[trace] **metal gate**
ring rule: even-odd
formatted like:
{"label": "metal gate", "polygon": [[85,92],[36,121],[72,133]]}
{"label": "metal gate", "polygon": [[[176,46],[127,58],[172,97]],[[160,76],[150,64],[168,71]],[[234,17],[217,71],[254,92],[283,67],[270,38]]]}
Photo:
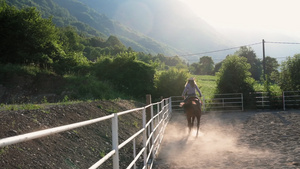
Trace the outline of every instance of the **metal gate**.
{"label": "metal gate", "polygon": [[[231,93],[229,94],[217,94],[215,95],[211,98],[205,98],[205,96],[202,96],[201,100],[202,102],[202,109],[204,112],[207,111],[242,111],[244,110],[243,99],[243,94],[241,93]],[[172,96],[172,109],[175,110],[182,110],[182,108],[178,106],[183,100],[182,96]]]}
{"label": "metal gate", "polygon": [[300,91],[284,91],[283,94],[283,110],[290,109],[299,109],[300,107]]}
{"label": "metal gate", "polygon": [[230,93],[228,94],[216,94],[212,97],[214,98],[205,98],[203,95],[203,110],[206,111],[242,111],[244,110],[243,99],[243,94],[241,93]]}

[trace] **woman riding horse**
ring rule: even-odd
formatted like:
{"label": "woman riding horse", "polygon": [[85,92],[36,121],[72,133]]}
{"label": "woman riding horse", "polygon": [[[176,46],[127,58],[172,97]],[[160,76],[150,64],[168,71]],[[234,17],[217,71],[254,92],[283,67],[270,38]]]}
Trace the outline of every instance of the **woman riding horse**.
{"label": "woman riding horse", "polygon": [[185,85],[185,87],[183,91],[182,96],[184,98],[186,93],[187,95],[187,96],[184,100],[184,102],[185,104],[187,100],[191,97],[196,97],[198,100],[197,105],[198,103],[199,108],[201,109],[200,99],[197,97],[196,92],[196,90],[199,94],[199,97],[202,97],[202,94],[196,83],[194,78],[190,77]]}
{"label": "woman riding horse", "polygon": [[185,88],[182,94],[183,98],[184,97],[186,92],[188,96],[181,105],[182,107],[183,105],[184,111],[185,111],[188,123],[189,132],[189,134],[194,124],[194,120],[196,117],[197,121],[197,131],[196,136],[198,136],[198,132],[200,127],[201,109],[200,99],[196,96],[196,89],[199,94],[200,98],[202,95],[202,94],[194,80],[194,78],[190,78],[187,83],[186,82]]}

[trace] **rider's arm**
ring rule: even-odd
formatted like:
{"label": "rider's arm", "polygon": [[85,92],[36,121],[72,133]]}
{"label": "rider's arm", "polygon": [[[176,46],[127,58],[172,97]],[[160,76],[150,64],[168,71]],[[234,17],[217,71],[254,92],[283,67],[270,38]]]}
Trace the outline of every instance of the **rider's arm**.
{"label": "rider's arm", "polygon": [[202,94],[200,90],[196,84],[196,89],[199,94],[199,97],[202,97]]}
{"label": "rider's arm", "polygon": [[182,97],[184,97],[186,92],[186,88],[185,88],[182,94]]}
{"label": "rider's arm", "polygon": [[185,96],[185,94],[187,91],[187,85],[186,85],[182,93],[182,96]]}

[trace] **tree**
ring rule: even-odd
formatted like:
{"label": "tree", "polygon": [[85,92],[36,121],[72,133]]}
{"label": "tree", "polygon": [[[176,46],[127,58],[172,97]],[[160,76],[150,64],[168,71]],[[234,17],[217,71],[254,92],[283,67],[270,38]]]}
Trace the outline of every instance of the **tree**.
{"label": "tree", "polygon": [[251,67],[246,58],[234,55],[232,56],[227,56],[227,57],[223,62],[220,70],[217,74],[217,90],[216,92],[221,94],[224,93],[249,93],[250,91],[254,91],[253,84],[255,79],[251,78],[251,74],[249,71],[250,67]]}
{"label": "tree", "polygon": [[204,56],[200,58],[200,74],[203,75],[212,75],[213,73],[214,67],[214,63],[211,57],[207,56]]}
{"label": "tree", "polygon": [[287,91],[300,90],[300,54],[297,54],[293,56],[295,57],[288,57],[286,62],[283,62],[281,66],[280,81],[280,86],[283,91]]}
{"label": "tree", "polygon": [[83,52],[84,48],[84,46],[81,41],[83,41],[81,37],[80,37],[76,31],[77,30],[73,27],[67,26],[69,27],[61,28],[59,30],[59,35],[60,39],[59,39],[62,44],[63,44],[63,48],[65,52],[75,52],[75,53],[79,52]]}
{"label": "tree", "polygon": [[276,59],[269,56],[268,55],[265,59],[265,76],[266,74],[269,81],[270,79],[270,82],[275,82],[278,78],[279,77],[275,75],[279,75],[279,73],[278,69],[279,65]]}
{"label": "tree", "polygon": [[23,64],[27,65],[32,64],[42,67],[47,67],[64,55],[63,51],[60,44],[58,42],[59,37],[56,28],[52,22],[51,18],[47,19],[43,19],[40,14],[35,8],[25,8],[18,11],[15,7],[11,7],[2,1],[0,9],[0,24],[1,22],[0,31],[1,35],[0,42],[0,54],[1,52],[0,61],[2,63]]}
{"label": "tree", "polygon": [[126,51],[126,48],[122,42],[115,36],[112,36],[112,35],[106,40],[105,45],[105,47],[113,47],[117,48],[116,47],[121,49],[125,49]]}
{"label": "tree", "polygon": [[154,68],[150,65],[140,61],[136,60],[136,53],[122,53],[117,55],[117,57],[113,59],[109,58],[103,58],[98,61],[95,65],[96,76],[100,79],[99,80],[112,82],[117,89],[131,96],[139,97],[143,97],[147,94],[153,92],[154,88],[154,76],[155,72]]}
{"label": "tree", "polygon": [[157,89],[157,93],[158,97],[162,96],[165,97],[176,96],[181,95],[184,88],[184,86],[188,77],[188,73],[184,71],[179,70],[174,68],[171,69],[163,72],[159,75],[158,76],[156,80],[155,85]]}
{"label": "tree", "polygon": [[211,57],[207,56],[202,56],[204,57],[201,57],[199,62],[197,63],[192,63],[189,67],[190,74],[191,73],[197,75],[212,75],[214,70],[214,63]]}
{"label": "tree", "polygon": [[219,72],[220,68],[221,68],[223,61],[222,61],[218,63],[217,63],[214,68],[214,74],[217,74],[215,73]]}
{"label": "tree", "polygon": [[200,65],[199,63],[192,63],[189,67],[189,72],[192,74],[196,75],[200,75],[201,72]]}
{"label": "tree", "polygon": [[256,80],[260,80],[260,79],[262,72],[262,66],[261,61],[257,58],[255,52],[251,49],[253,48],[249,47],[243,46],[242,48],[241,46],[239,50],[235,52],[235,55],[242,57],[243,57],[247,58],[247,62],[251,65],[250,71],[252,75],[251,76]]}

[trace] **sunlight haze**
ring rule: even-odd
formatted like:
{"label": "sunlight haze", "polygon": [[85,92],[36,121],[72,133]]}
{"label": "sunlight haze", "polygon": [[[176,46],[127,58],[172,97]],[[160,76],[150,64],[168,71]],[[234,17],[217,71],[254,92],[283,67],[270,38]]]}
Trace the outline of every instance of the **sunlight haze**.
{"label": "sunlight haze", "polygon": [[208,1],[204,0],[184,0],[183,2],[187,3],[194,11],[200,17],[213,26],[216,30],[221,31],[225,29],[235,29],[257,31],[265,31],[273,33],[279,33],[291,36],[296,36],[300,37],[300,26],[298,10],[299,5],[300,1],[296,0],[280,0],[276,1],[272,0],[225,0],[227,1],[219,0],[212,0]]}

